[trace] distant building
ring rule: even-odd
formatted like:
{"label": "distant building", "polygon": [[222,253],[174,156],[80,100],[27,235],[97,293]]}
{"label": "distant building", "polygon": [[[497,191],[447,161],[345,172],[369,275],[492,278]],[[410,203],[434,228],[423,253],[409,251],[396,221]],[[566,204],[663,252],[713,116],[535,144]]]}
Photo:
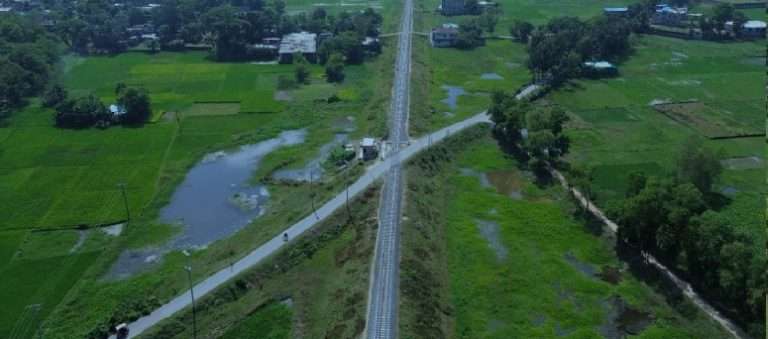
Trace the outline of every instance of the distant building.
{"label": "distant building", "polygon": [[449,47],[453,46],[456,42],[458,35],[459,27],[455,24],[447,23],[433,29],[430,33],[430,44],[434,47]]}
{"label": "distant building", "polygon": [[584,73],[587,77],[591,77],[595,78],[600,77],[607,77],[614,76],[618,74],[618,70],[612,63],[605,61],[589,61],[583,63],[583,67]]}
{"label": "distant building", "polygon": [[441,4],[439,10],[441,14],[449,16],[455,15],[459,15],[464,14],[465,8],[464,0],[441,0]]}
{"label": "distant building", "polygon": [[300,53],[310,62],[316,62],[317,46],[317,34],[305,32],[298,33],[293,33],[285,35],[281,40],[278,54],[280,63],[293,63],[293,54]]}
{"label": "distant building", "polygon": [[363,138],[360,144],[360,149],[358,157],[364,161],[371,160],[375,159],[378,155],[378,146],[376,140],[373,138]]}
{"label": "distant building", "polygon": [[118,119],[120,118],[127,113],[125,107],[117,104],[111,104],[108,108],[110,113],[114,119]]}
{"label": "distant building", "polygon": [[628,8],[626,7],[607,7],[603,8],[603,14],[606,16],[623,17],[628,15]]}
{"label": "distant building", "polygon": [[366,51],[373,52],[377,53],[381,51],[381,47],[380,42],[378,38],[370,37],[365,37],[365,38],[361,43],[361,45]]}
{"label": "distant building", "polygon": [[754,38],[766,38],[766,22],[758,20],[750,20],[742,25],[742,31],[741,33],[743,37]]}
{"label": "distant building", "polygon": [[657,25],[674,26],[680,26],[688,17],[688,9],[684,7],[674,8],[668,5],[664,4],[660,4],[656,6],[655,11],[650,20],[651,24]]}

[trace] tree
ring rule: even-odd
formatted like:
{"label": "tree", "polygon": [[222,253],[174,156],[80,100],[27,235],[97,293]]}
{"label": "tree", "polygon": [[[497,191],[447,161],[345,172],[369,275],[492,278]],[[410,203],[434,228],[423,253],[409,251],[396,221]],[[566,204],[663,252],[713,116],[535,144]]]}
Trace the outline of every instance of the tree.
{"label": "tree", "polygon": [[498,15],[497,10],[492,10],[490,9],[483,12],[480,16],[478,22],[481,27],[488,33],[493,33],[498,22]]}
{"label": "tree", "polygon": [[719,284],[719,277],[718,270],[721,263],[721,249],[724,245],[732,240],[732,230],[728,225],[726,220],[718,213],[711,211],[707,211],[691,220],[690,231],[685,243],[684,243],[688,268],[697,279],[707,288],[716,288]]}
{"label": "tree", "polygon": [[677,165],[677,176],[679,181],[692,183],[704,194],[710,193],[714,182],[718,179],[723,170],[722,166],[716,153],[713,151],[704,147],[701,139],[692,137],[684,142],[678,156]]}
{"label": "tree", "polygon": [[628,178],[628,182],[627,189],[625,193],[625,197],[629,198],[634,196],[640,193],[645,187],[647,180],[646,175],[642,172],[637,172],[637,171],[629,174]]}
{"label": "tree", "polygon": [[529,108],[528,102],[516,100],[514,96],[506,94],[500,91],[492,93],[492,102],[488,111],[494,124],[494,134],[506,142],[512,144],[516,143],[521,139],[520,131],[524,126],[525,115]]}
{"label": "tree", "polygon": [[332,54],[326,64],[325,70],[326,76],[328,82],[333,82],[338,83],[343,82],[345,76],[344,73],[344,66],[343,57],[339,54]]}
{"label": "tree", "polygon": [[151,104],[150,99],[145,89],[129,87],[122,91],[120,96],[118,99],[118,104],[124,108],[126,112],[125,114],[124,121],[129,124],[140,124],[146,122],[151,116]]}
{"label": "tree", "polygon": [[47,89],[43,96],[42,101],[43,105],[46,107],[52,108],[57,106],[66,100],[68,95],[66,90],[62,86],[58,84],[54,84]]}
{"label": "tree", "polygon": [[720,3],[713,8],[711,18],[717,30],[723,30],[726,22],[733,20],[735,9],[732,4],[726,3]]}
{"label": "tree", "polygon": [[481,13],[481,8],[477,0],[466,0],[464,3],[464,12],[469,15],[477,15]]}
{"label": "tree", "polygon": [[150,39],[152,40],[148,41],[148,47],[151,53],[155,54],[155,53],[159,52],[160,48],[160,43],[155,39]]}
{"label": "tree", "polygon": [[720,251],[720,259],[721,265],[718,271],[720,285],[722,286],[732,304],[743,305],[747,302],[748,291],[747,290],[752,252],[749,245],[740,241],[736,241],[723,245]]}
{"label": "tree", "polygon": [[482,37],[482,30],[480,27],[480,25],[476,19],[470,19],[459,25],[459,29],[455,45],[460,49],[471,49],[483,45],[484,41]]}
{"label": "tree", "polygon": [[295,79],[298,84],[304,84],[308,83],[310,74],[306,59],[299,52],[294,56],[295,64]]}
{"label": "tree", "polygon": [[534,29],[534,25],[526,21],[515,20],[510,28],[510,34],[513,36],[519,41],[523,43],[528,43],[530,36]]}
{"label": "tree", "polygon": [[75,128],[84,128],[89,127],[97,123],[103,123],[109,121],[109,115],[105,107],[99,98],[92,94],[72,100],[67,100],[58,106],[54,117],[56,125],[60,127]]}

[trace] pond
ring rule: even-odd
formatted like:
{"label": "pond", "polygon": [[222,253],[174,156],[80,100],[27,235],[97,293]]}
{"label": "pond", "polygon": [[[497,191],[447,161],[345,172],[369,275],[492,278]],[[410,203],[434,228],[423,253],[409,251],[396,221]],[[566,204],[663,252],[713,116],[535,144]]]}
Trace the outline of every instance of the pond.
{"label": "pond", "polygon": [[128,250],[121,254],[107,275],[108,278],[124,278],[146,269],[160,261],[163,255],[169,251],[190,248],[202,248],[215,241],[229,236],[246,226],[254,219],[264,214],[270,194],[264,185],[250,185],[251,175],[258,167],[263,157],[281,147],[303,143],[306,135],[306,130],[283,131],[277,137],[254,144],[242,146],[234,151],[220,151],[206,155],[199,163],[190,169],[184,180],[175,190],[168,205],[160,211],[160,222],[177,225],[181,228],[178,235],[162,246],[148,249]]}
{"label": "pond", "polygon": [[451,110],[456,109],[457,105],[458,96],[466,94],[466,92],[463,87],[457,86],[452,86],[444,85],[440,87],[447,92],[447,97],[440,101],[446,104]]}
{"label": "pond", "polygon": [[321,146],[317,156],[309,161],[303,168],[295,169],[285,169],[274,172],[272,176],[274,179],[301,182],[307,182],[320,179],[322,176],[324,171],[322,166],[324,161],[326,160],[334,148],[342,146],[348,139],[348,135],[344,133],[340,133],[335,135],[332,141]]}

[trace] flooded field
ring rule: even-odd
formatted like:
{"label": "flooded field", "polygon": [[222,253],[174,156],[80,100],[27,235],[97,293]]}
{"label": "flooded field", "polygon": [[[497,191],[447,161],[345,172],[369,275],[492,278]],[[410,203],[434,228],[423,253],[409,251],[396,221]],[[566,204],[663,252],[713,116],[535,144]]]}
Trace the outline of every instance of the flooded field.
{"label": "flooded field", "polygon": [[322,178],[324,170],[322,166],[324,161],[326,160],[334,148],[342,146],[349,139],[347,134],[340,133],[335,135],[332,141],[321,146],[317,156],[309,161],[304,167],[297,169],[286,169],[277,171],[272,175],[273,179],[302,182],[308,182]]}
{"label": "flooded field", "polygon": [[456,109],[457,105],[458,97],[461,95],[467,94],[463,87],[457,86],[452,86],[444,85],[440,87],[446,91],[447,97],[440,101],[446,104],[451,110]]}
{"label": "flooded field", "polygon": [[250,185],[249,180],[263,157],[281,147],[303,143],[306,135],[306,130],[284,131],[277,137],[254,144],[244,146],[232,151],[221,151],[209,154],[189,171],[184,180],[176,189],[172,196],[169,204],[160,211],[160,222],[179,226],[180,230],[178,235],[164,245],[157,248],[129,250],[121,254],[107,275],[111,279],[121,279],[146,269],[161,260],[164,253],[173,250],[204,247],[213,242],[231,235],[245,226],[265,212],[265,207],[269,199],[269,192],[264,185]]}

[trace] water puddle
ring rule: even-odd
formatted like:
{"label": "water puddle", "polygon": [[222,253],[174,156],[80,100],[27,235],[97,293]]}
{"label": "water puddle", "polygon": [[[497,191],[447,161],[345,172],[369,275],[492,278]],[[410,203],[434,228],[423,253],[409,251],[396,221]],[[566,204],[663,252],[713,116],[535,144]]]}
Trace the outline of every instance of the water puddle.
{"label": "water puddle", "polygon": [[115,224],[113,225],[100,228],[100,232],[101,231],[110,236],[116,237],[119,236],[122,232],[124,227],[124,223],[118,223],[120,224]]}
{"label": "water puddle", "polygon": [[180,226],[180,234],[159,248],[132,250],[124,251],[113,265],[106,277],[120,279],[142,271],[160,261],[163,254],[173,250],[192,248],[202,248],[215,241],[227,237],[239,230],[264,213],[269,194],[265,186],[261,185],[250,186],[249,179],[263,157],[280,147],[303,143],[306,134],[306,130],[283,131],[278,137],[250,145],[245,145],[234,151],[222,151],[209,154],[189,171],[184,180],[176,189],[172,196],[169,204],[160,211],[160,221]]}
{"label": "water puddle", "polygon": [[283,101],[287,102],[289,101],[293,101],[293,97],[289,91],[281,90],[274,92],[274,100],[279,101]]}
{"label": "water puddle", "polygon": [[636,335],[640,333],[654,321],[652,314],[636,309],[629,305],[620,297],[614,296],[602,302],[603,308],[608,312],[604,323],[600,326],[599,331],[605,338],[612,339],[619,339],[624,338],[628,335]]}
{"label": "water puddle", "polygon": [[456,109],[457,105],[458,96],[466,94],[466,92],[463,87],[457,86],[452,86],[444,85],[440,87],[447,92],[447,97],[441,101],[441,102],[446,104],[451,110]]}
{"label": "water puddle", "polygon": [[485,73],[481,74],[481,79],[486,80],[503,80],[504,78],[500,75],[496,73]]}
{"label": "water puddle", "polygon": [[726,186],[728,187],[724,187],[721,191],[721,193],[728,196],[732,196],[738,193],[740,191],[736,188],[731,186]]}
{"label": "water puddle", "polygon": [[597,272],[596,268],[592,265],[588,263],[585,263],[576,258],[573,253],[569,251],[565,253],[564,257],[565,261],[569,263],[573,267],[585,275],[589,277],[594,278]]}
{"label": "water puddle", "polygon": [[70,248],[69,252],[70,254],[75,253],[78,249],[82,247],[87,237],[87,231],[83,230],[78,230],[78,239],[76,243]]}
{"label": "water puddle", "polygon": [[303,168],[295,169],[289,169],[279,170],[273,173],[272,177],[277,180],[282,180],[300,182],[307,182],[317,180],[321,178],[324,171],[322,166],[324,161],[327,159],[333,149],[342,146],[348,139],[348,134],[335,134],[334,140],[321,146],[317,156],[306,164]]}
{"label": "water puddle", "polygon": [[764,160],[762,158],[755,156],[747,157],[732,158],[721,160],[722,166],[730,170],[735,170],[758,169],[763,168],[764,164]]}
{"label": "water puddle", "polygon": [[489,245],[494,251],[499,261],[502,261],[506,259],[508,255],[508,250],[502,241],[502,237],[499,224],[495,222],[484,220],[476,220],[479,231],[483,238],[487,241]]}
{"label": "water puddle", "polygon": [[492,187],[487,175],[485,173],[476,171],[476,170],[469,168],[460,168],[460,173],[465,176],[469,176],[478,178],[479,181],[481,186],[485,188]]}
{"label": "water puddle", "polygon": [[523,199],[522,188],[522,181],[517,172],[515,171],[508,171],[494,171],[487,173],[487,177],[492,186],[501,194],[508,196],[513,199],[518,200]]}

